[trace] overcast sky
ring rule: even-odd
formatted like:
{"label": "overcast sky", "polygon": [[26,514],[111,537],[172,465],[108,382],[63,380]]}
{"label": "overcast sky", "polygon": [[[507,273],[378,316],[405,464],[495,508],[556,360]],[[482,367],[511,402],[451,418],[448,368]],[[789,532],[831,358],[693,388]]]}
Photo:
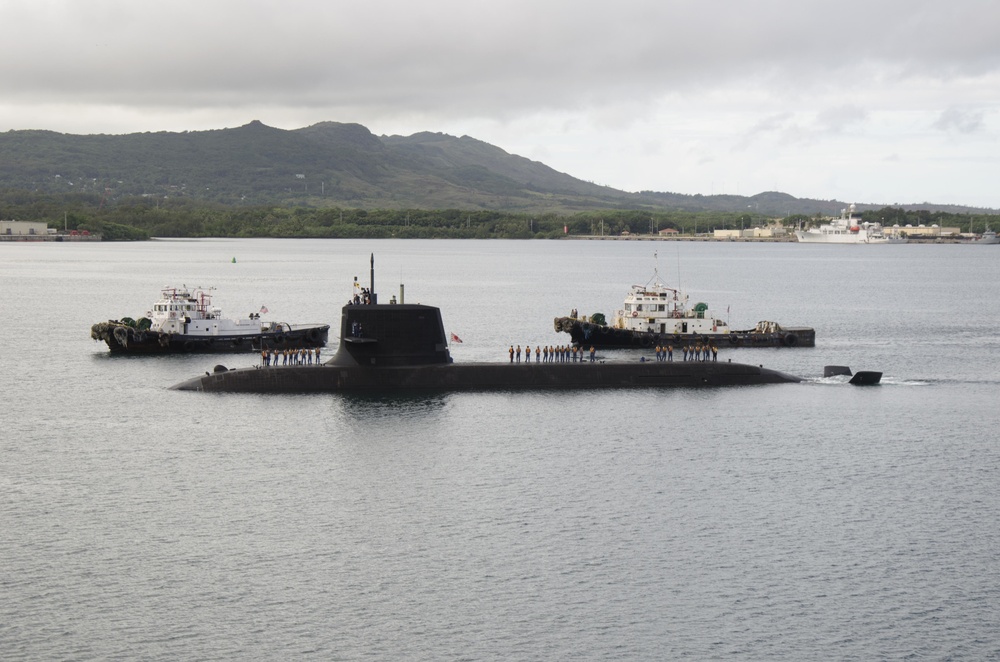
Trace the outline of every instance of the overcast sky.
{"label": "overcast sky", "polygon": [[869,203],[951,203],[1000,208],[1000,8],[998,0],[689,0],[589,1],[343,0],[0,0],[0,130],[45,129],[77,134],[220,129],[255,121],[290,130],[323,121],[360,122],[374,133],[407,135],[423,130],[471,136],[585,180],[625,190],[748,195],[775,189],[797,196]]}

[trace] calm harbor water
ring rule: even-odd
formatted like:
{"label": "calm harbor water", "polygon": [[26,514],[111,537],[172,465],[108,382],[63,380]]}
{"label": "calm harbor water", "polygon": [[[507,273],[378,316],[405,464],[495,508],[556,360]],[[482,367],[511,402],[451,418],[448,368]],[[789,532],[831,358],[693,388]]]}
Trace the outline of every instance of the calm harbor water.
{"label": "calm harbor water", "polygon": [[[999,247],[948,245],[848,246],[643,242],[521,241],[203,240],[112,244],[0,244],[1,297],[9,331],[3,355],[4,431],[0,443],[0,659],[886,659],[981,659],[1000,656],[1000,451],[998,447]],[[806,384],[731,389],[445,394],[393,397],[208,395],[166,389],[217,364],[249,365],[254,356],[113,358],[88,336],[92,322],[143,314],[166,284],[216,286],[216,301],[227,313],[246,314],[266,306],[277,320],[337,324],[354,275],[366,283],[371,252],[376,255],[376,287],[384,301],[404,284],[406,301],[442,306],[446,329],[465,341],[450,348],[456,361],[505,360],[508,344],[564,343],[551,320],[570,311],[614,313],[629,286],[659,273],[743,329],[763,319],[817,328],[816,349],[723,350],[720,359],[756,363],[811,378]],[[827,363],[885,372],[882,386],[861,389],[819,378]]]}

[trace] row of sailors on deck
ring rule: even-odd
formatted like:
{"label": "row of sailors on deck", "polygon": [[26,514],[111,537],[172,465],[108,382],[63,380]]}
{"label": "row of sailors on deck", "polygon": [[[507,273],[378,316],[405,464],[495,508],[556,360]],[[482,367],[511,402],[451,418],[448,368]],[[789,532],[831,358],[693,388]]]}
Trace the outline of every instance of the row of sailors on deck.
{"label": "row of sailors on deck", "polygon": [[[701,343],[681,347],[684,361],[710,361],[708,360],[717,361],[718,348],[713,344]],[[669,345],[665,346],[657,346],[656,351],[657,361],[673,361],[673,347]]]}
{"label": "row of sailors on deck", "polygon": [[[588,351],[582,347],[570,346],[536,346],[534,350],[535,362],[585,362],[588,357]],[[717,361],[718,348],[713,344],[698,344],[682,346],[683,361]],[[655,349],[657,362],[673,362],[673,345],[657,345]],[[511,363],[521,363],[522,350],[520,345],[511,345],[508,351]],[[529,345],[524,348],[525,363],[530,363],[532,359],[532,349]],[[595,362],[595,347],[591,346],[589,350],[589,362]]]}
{"label": "row of sailors on deck", "polygon": [[[585,362],[587,350],[581,347],[571,346],[536,346],[534,350],[535,363],[562,362]],[[520,363],[522,351],[520,345],[511,345],[509,349],[510,363]],[[530,363],[532,359],[532,349],[529,345],[524,348],[525,362]],[[595,362],[596,347],[591,346],[589,352],[589,362]]]}
{"label": "row of sailors on deck", "polygon": [[314,349],[304,348],[292,349],[264,348],[261,352],[261,360],[263,366],[293,365],[311,365],[315,362],[318,366],[320,362],[321,349],[318,347]]}

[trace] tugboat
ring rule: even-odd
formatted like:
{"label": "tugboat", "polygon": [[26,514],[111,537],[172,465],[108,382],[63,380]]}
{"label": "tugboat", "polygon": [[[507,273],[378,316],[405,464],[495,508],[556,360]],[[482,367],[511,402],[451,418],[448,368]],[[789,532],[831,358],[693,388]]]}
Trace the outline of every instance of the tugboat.
{"label": "tugboat", "polygon": [[146,315],[138,320],[127,317],[94,324],[91,329],[91,338],[107,343],[112,354],[132,354],[217,353],[259,351],[264,348],[310,348],[326,346],[330,325],[293,325],[283,322],[261,320],[260,315],[267,312],[266,308],[243,319],[224,318],[221,309],[211,306],[211,292],[202,288],[190,289],[186,287],[164,287],[160,298]]}
{"label": "tugboat", "polygon": [[574,312],[568,317],[555,317],[554,326],[556,331],[569,333],[573,343],[579,346],[601,348],[648,348],[666,344],[678,349],[689,344],[708,343],[730,347],[815,347],[815,330],[808,327],[783,327],[776,322],[762,321],[750,330],[731,330],[726,322],[710,311],[707,304],[700,302],[689,308],[689,297],[678,289],[669,287],[660,282],[658,273],[655,269],[652,279],[644,285],[633,285],[624,300],[624,308],[617,311],[610,326],[599,319],[581,318]]}
{"label": "tugboat", "polygon": [[323,365],[269,365],[232,369],[217,364],[212,371],[173,386],[172,390],[219,392],[270,393],[369,392],[508,390],[742,386],[801,382],[801,378],[757,365],[707,361],[646,361],[645,357],[632,361],[515,362],[453,364],[439,308],[433,306],[404,303],[401,290],[399,301],[379,305],[374,284],[374,259],[373,255],[370,295],[361,303],[350,302],[342,308],[341,343],[335,355]]}

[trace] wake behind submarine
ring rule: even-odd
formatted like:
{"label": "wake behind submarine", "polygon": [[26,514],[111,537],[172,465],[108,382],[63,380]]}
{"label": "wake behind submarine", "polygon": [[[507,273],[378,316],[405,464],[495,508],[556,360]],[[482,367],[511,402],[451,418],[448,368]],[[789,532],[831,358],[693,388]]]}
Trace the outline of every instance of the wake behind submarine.
{"label": "wake behind submarine", "polygon": [[551,389],[556,390],[655,387],[697,387],[740,386],[802,382],[802,378],[758,366],[727,362],[649,362],[485,363],[455,364],[451,358],[439,307],[402,303],[378,304],[374,283],[374,254],[371,258],[371,287],[361,304],[354,299],[342,308],[339,348],[332,358],[322,365],[267,366],[230,369],[217,365],[214,371],[172,386],[174,390],[256,393],[388,392],[431,390],[460,391]]}

